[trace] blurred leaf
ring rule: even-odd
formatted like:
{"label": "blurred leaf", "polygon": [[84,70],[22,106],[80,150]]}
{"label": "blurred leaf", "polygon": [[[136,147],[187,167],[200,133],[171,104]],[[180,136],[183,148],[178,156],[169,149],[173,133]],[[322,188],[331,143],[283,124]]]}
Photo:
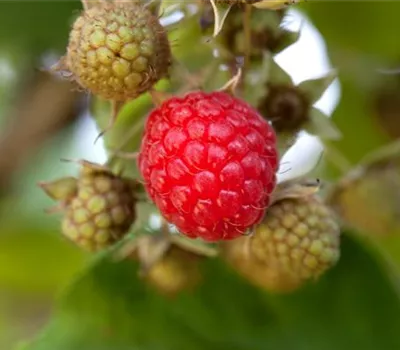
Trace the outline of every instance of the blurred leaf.
{"label": "blurred leaf", "polygon": [[204,269],[204,284],[193,294],[187,293],[173,299],[165,299],[137,278],[137,265],[130,262],[114,263],[103,257],[75,283],[65,296],[54,319],[40,337],[30,345],[23,346],[24,350],[45,350],[49,349],[66,350],[84,349],[88,350],[169,349],[188,349],[273,349],[320,350],[353,349],[357,347],[364,349],[394,349],[400,347],[400,339],[397,335],[400,324],[400,307],[399,300],[392,286],[370,254],[348,238],[344,236],[342,257],[338,266],[318,283],[311,285],[292,295],[281,296],[271,295],[253,287],[230,271],[218,259],[206,262]]}
{"label": "blurred leaf", "polygon": [[321,137],[323,139],[340,139],[341,135],[340,131],[336,127],[328,116],[318,109],[314,107],[311,107],[309,115],[310,121],[305,127],[304,129],[311,134]]}
{"label": "blurred leaf", "polygon": [[393,40],[393,32],[400,28],[397,14],[400,10],[400,2],[374,2],[354,1],[348,2],[336,1],[326,2],[310,1],[299,6],[311,19],[324,38],[332,65],[338,72],[341,85],[341,100],[333,115],[335,123],[342,133],[343,137],[336,144],[337,149],[346,156],[351,163],[357,162],[365,155],[388,140],[380,129],[372,115],[373,112],[370,107],[371,91],[379,84],[385,85],[387,77],[379,71],[399,61],[400,43]]}
{"label": "blurred leaf", "polygon": [[334,187],[330,196],[329,201],[342,220],[348,225],[356,229],[362,235],[369,238],[372,242],[383,248],[383,253],[391,260],[397,263],[400,269],[400,169],[399,140],[385,146],[368,155],[360,164],[340,180]]}
{"label": "blurred leaf", "polygon": [[301,4],[298,8],[305,11],[309,15],[316,26],[321,32],[327,42],[329,51],[333,52],[337,50],[342,54],[347,52],[351,52],[369,55],[386,61],[399,58],[400,46],[400,42],[392,39],[394,39],[393,34],[400,31],[400,23],[398,19],[398,14],[400,11],[400,3],[395,1],[380,2],[350,1],[332,1],[328,2],[312,1]]}
{"label": "blurred leaf", "polygon": [[371,168],[359,168],[351,173],[341,181],[334,192],[332,201],[334,206],[344,220],[354,227],[358,228],[361,232],[381,236],[381,237],[398,235],[400,238],[400,215],[399,211],[400,197],[400,184],[399,169],[387,163],[386,166],[381,165]]}
{"label": "blurred leaf", "polygon": [[47,322],[55,297],[63,286],[82,268],[86,259],[79,250],[60,236],[44,230],[42,226],[32,226],[28,228],[6,227],[1,224],[0,233],[0,349],[11,349],[13,344],[20,339],[33,336]]}
{"label": "blurred leaf", "polygon": [[82,8],[79,1],[21,1],[16,0],[12,1],[0,1],[0,47],[17,48],[20,52],[23,47],[30,54],[39,54],[48,49],[55,49],[64,51],[67,44],[69,29],[73,19],[71,16],[72,13],[78,14],[77,10]]}
{"label": "blurred leaf", "polygon": [[8,227],[2,226],[0,238],[0,288],[6,288],[15,292],[24,293],[46,293],[53,294],[58,291],[61,285],[65,283],[81,269],[85,260],[85,255],[78,249],[63,238],[59,232],[50,233],[37,226],[32,226],[28,229],[26,228]]}
{"label": "blurred leaf", "polygon": [[[335,148],[349,163],[354,164],[358,163],[364,156],[389,141],[388,140],[373,117],[372,112],[369,108],[370,97],[368,93],[357,87],[355,83],[348,80],[342,75],[338,75],[341,79],[341,97],[340,102],[333,114],[332,119],[336,127],[340,130],[342,137],[337,141],[332,144]],[[332,167],[326,172],[335,172]],[[339,169],[342,171],[345,169]]]}
{"label": "blurred leaf", "polygon": [[205,62],[209,63],[213,58],[213,44],[211,39],[203,36],[200,25],[200,19],[199,15],[188,15],[188,16],[173,24],[169,29],[169,39],[171,43],[173,55],[179,60],[184,63],[188,70],[195,70],[204,68]]}
{"label": "blurred leaf", "polygon": [[74,175],[77,173],[77,166],[73,163],[61,162],[60,158],[68,158],[73,159],[78,157],[82,157],[82,150],[77,144],[77,139],[73,133],[77,131],[72,127],[69,127],[45,143],[41,148],[31,155],[28,162],[19,170],[14,179],[14,192],[0,201],[0,229],[5,226],[13,227],[15,223],[20,228],[40,227],[44,231],[49,232],[53,229],[58,228],[58,222],[59,218],[55,215],[48,216],[44,212],[44,208],[54,205],[54,203],[37,185],[38,181],[49,180],[60,177]]}
{"label": "blurred leaf", "polygon": [[400,156],[400,139],[397,140],[392,142],[386,145],[375,150],[367,155],[362,159],[361,164],[368,166],[369,165],[373,165],[374,163],[388,161],[397,161]]}

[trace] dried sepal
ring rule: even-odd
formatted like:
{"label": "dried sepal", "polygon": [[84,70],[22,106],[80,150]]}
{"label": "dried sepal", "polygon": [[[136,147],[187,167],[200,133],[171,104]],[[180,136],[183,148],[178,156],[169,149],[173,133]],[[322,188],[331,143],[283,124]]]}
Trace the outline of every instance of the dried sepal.
{"label": "dried sepal", "polygon": [[41,182],[37,184],[41,187],[49,197],[55,200],[60,201],[66,201],[71,198],[76,194],[77,190],[77,179],[73,177],[66,177],[52,181],[46,182]]}
{"label": "dried sepal", "polygon": [[258,1],[253,4],[256,8],[267,10],[279,10],[287,7],[301,2],[306,0],[260,0],[262,1]]}

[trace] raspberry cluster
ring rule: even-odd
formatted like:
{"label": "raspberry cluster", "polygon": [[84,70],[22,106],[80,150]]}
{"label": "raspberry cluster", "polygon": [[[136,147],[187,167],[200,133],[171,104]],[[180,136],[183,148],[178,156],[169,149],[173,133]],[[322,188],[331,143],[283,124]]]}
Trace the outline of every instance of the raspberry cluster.
{"label": "raspberry cluster", "polygon": [[[335,76],[331,74],[295,86],[287,74],[265,52],[276,53],[297,40],[297,34],[282,29],[283,11],[274,12],[269,21],[260,11],[257,18],[250,15],[258,9],[281,9],[298,0],[204,0],[195,4],[207,14],[213,12],[215,38],[225,25],[225,31],[216,47],[220,63],[231,69],[233,59],[240,54],[246,55],[246,77],[238,74],[218,91],[194,91],[167,98],[152,87],[167,74],[173,58],[167,33],[155,12],[160,7],[134,0],[133,1],[83,1],[84,10],[72,25],[66,56],[62,58],[55,69],[67,71],[69,77],[91,93],[110,102],[112,106],[111,122],[115,122],[122,104],[148,91],[157,105],[150,113],[145,122],[137,163],[145,190],[163,217],[162,233],[143,240],[139,236],[133,245],[135,257],[146,271],[145,280],[165,294],[172,295],[197,284],[201,275],[198,264],[201,256],[215,256],[175,240],[170,234],[167,223],[174,224],[179,232],[190,238],[199,238],[207,242],[223,242],[219,245],[226,261],[250,281],[269,290],[286,291],[296,289],[307,280],[318,277],[339,259],[339,228],[327,207],[310,192],[298,194],[292,187],[276,186],[276,175],[279,164],[276,133],[287,139],[301,130],[329,131],[323,114],[312,107]],[[118,175],[106,166],[80,161],[82,168],[78,178],[68,177],[41,185],[48,195],[59,202],[58,209],[63,210],[62,233],[86,251],[97,251],[114,244],[128,233],[136,218],[136,207],[139,190],[138,181]],[[254,82],[256,93],[248,99],[259,111],[243,100],[234,96],[235,87],[246,85],[261,62],[264,76]],[[182,239],[195,245],[203,244],[192,240]],[[170,88],[176,91],[174,82]]]}

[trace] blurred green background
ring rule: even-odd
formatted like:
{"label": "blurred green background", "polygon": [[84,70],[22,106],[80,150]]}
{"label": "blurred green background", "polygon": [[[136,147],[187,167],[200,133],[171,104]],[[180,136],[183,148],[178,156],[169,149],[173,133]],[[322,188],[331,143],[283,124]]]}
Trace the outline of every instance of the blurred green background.
{"label": "blurred green background", "polygon": [[[59,234],[59,215],[46,215],[43,210],[53,204],[36,185],[38,181],[51,179],[77,171],[75,164],[60,162],[60,158],[84,158],[97,161],[104,160],[101,144],[93,145],[96,129],[87,112],[89,97],[72,89],[69,83],[51,77],[43,71],[65,52],[70,24],[81,8],[79,1],[0,1],[0,308],[0,349],[11,349],[24,340],[30,339],[48,324],[41,337],[25,349],[118,349],[302,349],[330,349],[363,347],[369,349],[396,349],[400,347],[400,311],[397,264],[400,260],[399,237],[395,235],[382,239],[366,239],[352,230],[344,232],[342,258],[338,266],[318,283],[290,296],[269,295],[246,284],[217,263],[206,265],[206,282],[198,293],[170,302],[145,289],[138,281],[131,263],[111,264],[104,256],[94,260],[64,240]],[[350,168],[372,151],[398,138],[400,134],[400,2],[364,1],[310,1],[293,8],[304,14],[321,34],[326,46],[318,49],[325,50],[333,67],[339,69],[340,99],[332,117],[344,137],[331,146]],[[194,18],[175,32],[177,55],[194,67],[208,63],[189,44],[200,35]],[[320,173],[324,179],[337,180],[347,169],[328,156]],[[132,123],[140,112],[145,113],[149,99],[128,108],[120,127]],[[398,187],[394,187],[392,210],[398,213]],[[379,210],[372,198],[364,216]],[[382,182],[378,174],[373,183],[379,196]],[[57,298],[67,285],[71,285],[59,304]],[[392,232],[400,234],[397,214]],[[298,56],[292,56],[293,64],[306,66],[309,62],[296,62]],[[105,107],[94,108],[100,120]],[[58,310],[53,320],[48,323],[56,304]],[[318,53],[308,50],[310,58]],[[75,285],[70,281],[81,275]]]}

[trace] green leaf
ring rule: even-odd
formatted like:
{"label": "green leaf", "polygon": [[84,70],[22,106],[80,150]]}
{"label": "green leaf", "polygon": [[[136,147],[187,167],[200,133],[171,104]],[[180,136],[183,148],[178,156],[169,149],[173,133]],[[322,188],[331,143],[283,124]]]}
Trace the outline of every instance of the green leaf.
{"label": "green leaf", "polygon": [[398,159],[400,154],[400,140],[396,140],[375,150],[366,156],[362,159],[361,164],[368,165],[373,165],[373,163]]}
{"label": "green leaf", "polygon": [[[53,294],[64,283],[77,273],[83,266],[86,259],[84,254],[72,244],[66,241],[59,232],[45,230],[41,227],[30,223],[30,227],[21,228],[1,225],[1,230],[2,234],[0,237],[0,288],[5,286],[21,294],[28,292],[33,293],[48,293]],[[54,264],[57,260],[57,269]]]}
{"label": "green leaf", "polygon": [[[113,126],[103,135],[105,147],[109,153],[110,157],[109,159],[110,165],[114,170],[118,169],[122,169],[125,174],[134,174],[136,171],[136,162],[132,159],[128,159],[118,156],[118,152],[132,153],[137,151],[140,145],[145,120],[152,107],[151,99],[149,95],[145,94],[125,104],[122,108]],[[99,131],[107,129],[111,118],[111,102],[96,98],[92,104],[91,109],[92,114],[97,124]]]}
{"label": "green leaf", "polygon": [[48,49],[56,49],[64,52],[67,43],[69,29],[73,19],[72,14],[77,14],[76,10],[82,8],[79,1],[15,1],[4,1],[0,2],[0,47],[24,49],[31,54],[39,54]]}
{"label": "green leaf", "polygon": [[[339,140],[335,141],[333,145],[341,155],[347,159],[350,164],[355,164],[372,151],[378,147],[382,146],[388,139],[384,134],[377,123],[370,108],[370,97],[369,92],[359,88],[355,81],[347,79],[345,75],[340,75],[341,91],[341,97],[340,102],[331,117],[333,122],[340,131],[342,136]],[[331,167],[326,171],[332,172]]]}
{"label": "green leaf", "polygon": [[[336,51],[345,59],[356,58],[351,53],[368,55],[384,61],[389,61],[392,59],[398,59],[398,53],[400,49],[400,42],[393,40],[393,33],[400,31],[400,23],[398,19],[398,14],[400,11],[400,3],[395,1],[382,2],[374,1],[369,2],[361,1],[333,1],[327,2],[313,1],[309,1],[302,4],[298,8],[305,11],[311,18],[313,22],[320,31],[327,42],[330,53]],[[362,66],[365,62],[361,60],[357,63]],[[345,58],[345,53],[350,54],[350,57]]]}
{"label": "green leaf", "polygon": [[378,163],[373,167],[360,167],[356,168],[341,180],[336,186],[332,194],[331,200],[332,204],[340,215],[347,223],[356,228],[363,233],[379,237],[396,236],[400,236],[400,218],[398,214],[398,210],[400,201],[400,191],[399,168],[393,164],[387,163]]}
{"label": "green leaf", "polygon": [[341,100],[332,117],[343,136],[335,145],[338,151],[346,156],[350,162],[354,164],[375,148],[384,144],[389,140],[375,120],[374,112],[371,107],[374,92],[378,86],[385,86],[391,78],[387,75],[381,74],[380,70],[397,65],[400,42],[393,42],[393,33],[400,29],[400,23],[397,15],[400,10],[400,2],[331,1],[324,3],[317,1],[308,1],[298,7],[308,15],[325,40],[327,49],[332,66],[338,70],[341,87]]}
{"label": "green leaf", "polygon": [[188,292],[172,299],[166,299],[144,284],[137,276],[137,264],[130,262],[113,263],[107,257],[102,258],[75,283],[64,297],[54,318],[39,338],[21,349],[28,350],[67,350],[84,349],[88,350],[171,349],[202,350],[206,349],[251,350],[277,349],[286,350],[329,350],[361,348],[365,350],[394,349],[400,347],[400,339],[397,334],[400,326],[400,303],[392,285],[383,272],[381,267],[369,253],[345,235],[342,246],[342,258],[338,265],[317,283],[312,284],[294,294],[282,296],[269,294],[253,287],[217,259],[206,261],[204,268],[204,282],[195,293]]}
{"label": "green leaf", "polygon": [[363,159],[361,163],[344,176],[333,188],[329,198],[330,203],[345,224],[356,229],[358,234],[380,247],[384,256],[396,264],[400,269],[400,217],[399,213],[400,193],[400,169],[399,142],[396,141],[375,151]]}

